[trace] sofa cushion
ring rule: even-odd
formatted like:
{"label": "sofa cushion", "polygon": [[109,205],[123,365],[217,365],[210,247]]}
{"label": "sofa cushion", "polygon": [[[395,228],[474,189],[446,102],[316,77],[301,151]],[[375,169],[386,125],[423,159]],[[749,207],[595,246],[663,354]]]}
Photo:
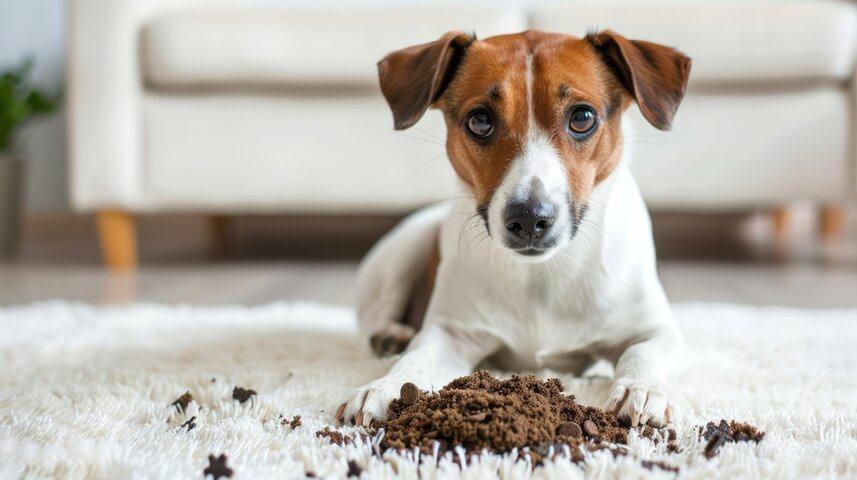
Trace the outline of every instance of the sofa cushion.
{"label": "sofa cushion", "polygon": [[[361,95],[305,97],[256,95],[242,92],[205,95],[178,95],[150,91],[144,98],[145,157],[143,161],[146,208],[155,211],[334,213],[401,213],[432,202],[463,196],[445,151],[445,123],[439,111],[429,111],[414,129],[393,133],[390,112],[380,95]],[[632,106],[624,134],[631,157],[631,167],[649,207],[655,210],[689,211],[700,210],[726,211],[775,206],[797,200],[841,202],[848,194],[850,165],[847,90],[830,87],[756,95],[707,93],[689,96],[679,111],[671,132],[656,131]],[[734,128],[734,118],[740,118],[748,128]]]}
{"label": "sofa cushion", "polygon": [[435,40],[448,30],[460,29],[478,32],[481,37],[525,29],[526,18],[523,14],[496,8],[436,7],[335,10],[307,9],[268,9],[247,7],[231,10],[188,12],[157,18],[145,26],[142,37],[143,67],[145,80],[150,86],[165,87],[237,85],[242,86],[275,86],[295,84],[377,85],[376,63],[388,52],[411,45]]}
{"label": "sofa cushion", "polygon": [[843,81],[853,73],[857,48],[857,4],[832,0],[797,0],[705,2],[670,0],[654,3],[587,1],[535,8],[531,13],[530,24],[535,29],[564,32],[580,35],[595,29],[611,29],[629,38],[653,41],[676,47],[693,59],[691,81],[695,84],[814,81],[819,80]]}
{"label": "sofa cushion", "polygon": [[[631,167],[649,208],[656,210],[688,211],[699,210],[723,211],[775,207],[795,201],[839,202],[848,197],[851,166],[848,91],[832,86],[807,90],[786,90],[750,95],[742,93],[702,93],[688,96],[683,103],[669,132],[658,131],[645,120],[636,107],[631,107],[624,132],[626,148],[631,148]],[[741,119],[737,128],[734,119]]]}
{"label": "sofa cushion", "polygon": [[389,109],[380,94],[299,96],[283,95],[259,95],[252,92],[223,92],[207,95],[176,95],[171,92],[149,92],[144,98],[145,180],[148,208],[155,210],[228,212],[345,213],[401,213],[435,201],[461,195],[452,168],[445,155],[444,137],[445,123],[439,111],[429,111],[417,127],[406,132],[394,132]]}

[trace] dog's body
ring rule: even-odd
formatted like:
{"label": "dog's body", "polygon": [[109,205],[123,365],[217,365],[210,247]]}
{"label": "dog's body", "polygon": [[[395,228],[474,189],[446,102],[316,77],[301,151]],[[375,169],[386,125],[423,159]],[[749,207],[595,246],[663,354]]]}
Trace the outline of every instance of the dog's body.
{"label": "dog's body", "polygon": [[[479,42],[462,34],[449,34],[439,41],[393,53],[380,64],[382,87],[395,115],[397,128],[408,128],[432,104],[444,109],[450,134],[447,145],[451,160],[471,196],[425,209],[411,216],[380,241],[365,260],[360,270],[358,309],[363,332],[376,338],[410,340],[407,349],[386,376],[361,388],[337,413],[337,417],[365,425],[386,415],[387,406],[406,381],[425,389],[438,389],[456,377],[467,374],[488,356],[500,367],[513,370],[553,369],[581,374],[599,358],[614,363],[614,384],[606,406],[633,423],[665,424],[670,418],[664,375],[682,341],[671,317],[669,304],[658,279],[648,213],[627,165],[628,150],[622,148],[621,117],[633,99],[658,128],[667,128],[683,93],[690,62],[673,50],[604,33],[584,39],[528,32]],[[432,289],[420,330],[401,323],[407,309],[415,309],[413,291],[429,271]],[[426,86],[408,76],[412,70],[435,79]],[[656,78],[659,66],[678,78]],[[420,104],[419,89],[431,89]],[[670,85],[650,85],[652,78]],[[437,247],[439,263],[430,261]]]}

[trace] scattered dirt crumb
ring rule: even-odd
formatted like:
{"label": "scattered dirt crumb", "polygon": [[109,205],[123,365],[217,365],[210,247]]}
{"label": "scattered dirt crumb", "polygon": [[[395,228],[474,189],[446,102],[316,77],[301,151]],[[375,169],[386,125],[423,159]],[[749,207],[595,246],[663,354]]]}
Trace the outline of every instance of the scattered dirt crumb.
{"label": "scattered dirt crumb", "polygon": [[170,404],[178,410],[183,413],[185,412],[190,402],[193,401],[193,397],[191,393],[187,391],[174,401]]}
{"label": "scattered dirt crumb", "polygon": [[639,429],[639,435],[653,441],[653,442],[657,444],[657,440],[654,436],[654,434],[658,430],[648,425],[645,425]]}
{"label": "scattered dirt crumb", "polygon": [[420,391],[418,387],[414,383],[408,382],[403,384],[400,391],[400,399],[404,405],[410,405],[414,403],[418,400]]}
{"label": "scattered dirt crumb", "polygon": [[717,424],[710,422],[704,427],[698,427],[699,435],[707,441],[704,450],[704,454],[708,459],[716,456],[721,446],[727,443],[742,441],[752,441],[757,443],[765,437],[765,432],[747,423],[738,422],[734,420],[727,422],[724,418]]}
{"label": "scattered dirt crumb", "polygon": [[247,389],[237,386],[233,388],[232,398],[239,401],[242,404],[251,399],[257,395],[256,391],[252,389]]}
{"label": "scattered dirt crumb", "polygon": [[315,434],[317,438],[326,437],[332,443],[340,446],[344,444],[349,444],[353,443],[353,437],[346,435],[339,431],[331,429],[330,427],[325,427],[324,430],[316,431]]}
{"label": "scattered dirt crumb", "polygon": [[295,429],[300,426],[302,425],[301,419],[301,415],[294,415],[291,420],[284,418],[281,419],[281,425],[289,425],[291,429]]}
{"label": "scattered dirt crumb", "polygon": [[667,444],[666,449],[668,453],[677,453],[681,451],[678,447],[676,443],[677,439],[677,432],[672,428],[668,428],[666,431],[666,436]]}
{"label": "scattered dirt crumb", "polygon": [[662,461],[654,461],[642,460],[641,463],[644,468],[651,470],[656,467],[662,470],[672,472],[678,474],[680,470],[677,466],[670,465]]}
{"label": "scattered dirt crumb", "polygon": [[598,451],[607,450],[612,454],[614,458],[627,455],[628,451],[623,447],[601,443],[597,444],[588,444],[587,448],[590,452],[594,452]]}
{"label": "scattered dirt crumb", "polygon": [[757,443],[764,439],[765,435],[765,432],[760,430],[756,427],[747,423],[738,422],[734,420],[730,422],[730,428],[735,441],[752,441]]}
{"label": "scattered dirt crumb", "polygon": [[347,465],[348,463],[348,468],[347,477],[357,477],[359,478],[363,471],[359,464],[354,460],[348,460]]}
{"label": "scattered dirt crumb", "polygon": [[182,424],[181,424],[180,428],[186,428],[188,432],[189,431],[193,430],[197,426],[196,421],[197,417],[196,416],[192,416],[191,418]]}
{"label": "scattered dirt crumb", "polygon": [[205,476],[210,475],[216,480],[221,477],[231,477],[233,474],[233,470],[227,466],[227,457],[225,454],[221,454],[218,458],[213,455],[208,455],[209,467],[205,468],[203,472]]}

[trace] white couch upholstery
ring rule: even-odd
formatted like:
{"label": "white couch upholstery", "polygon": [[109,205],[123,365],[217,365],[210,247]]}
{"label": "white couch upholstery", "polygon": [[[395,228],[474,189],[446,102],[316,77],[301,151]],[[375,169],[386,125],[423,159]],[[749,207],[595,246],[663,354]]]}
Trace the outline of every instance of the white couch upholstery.
{"label": "white couch upholstery", "polygon": [[189,86],[223,87],[246,86],[252,87],[298,85],[340,87],[375,87],[378,82],[376,63],[393,49],[434,39],[447,30],[463,25],[477,30],[484,36],[526,29],[525,18],[513,11],[460,6],[453,9],[424,7],[370,8],[355,10],[328,9],[300,10],[289,9],[223,8],[157,18],[144,27],[142,40],[145,81],[151,86],[170,88]]}
{"label": "white couch upholstery", "polygon": [[533,28],[554,31],[582,32],[594,28],[610,28],[630,38],[644,39],[678,47],[693,59],[692,80],[696,86],[745,85],[749,82],[759,82],[766,86],[775,86],[797,81],[823,81],[847,79],[853,74],[857,43],[857,17],[853,4],[835,1],[764,1],[752,0],[641,2],[618,4],[608,1],[537,8],[531,13],[530,24]]}
{"label": "white couch upholstery", "polygon": [[[443,160],[443,120],[435,111],[416,130],[393,135],[391,114],[379,91],[376,62],[393,49],[433,39],[454,25],[468,25],[487,36],[526,28],[523,17],[510,11],[492,9],[456,8],[452,16],[449,9],[421,8],[343,11],[234,9],[177,15],[155,20],[143,30],[143,77],[148,90],[145,101],[146,143],[149,147],[148,182],[151,194],[144,208],[251,212],[268,211],[307,212],[399,213],[456,193],[457,189],[449,164]],[[183,95],[175,92],[189,88],[202,88],[206,93]],[[203,174],[199,182],[188,183],[187,178]]]}
{"label": "white couch upholstery", "polygon": [[457,185],[444,154],[444,124],[434,111],[415,128],[398,134],[377,86],[375,62],[391,50],[432,40],[450,29],[474,30],[481,37],[533,28],[581,35],[594,28],[610,28],[626,35],[676,46],[694,58],[689,93],[674,122],[674,131],[664,134],[651,128],[636,113],[628,142],[635,151],[634,169],[652,209],[715,210],[768,207],[799,199],[838,203],[851,197],[857,186],[853,81],[857,51],[857,4],[837,0],[698,1],[669,0],[651,4],[584,0],[513,10],[490,6],[336,9],[263,8],[237,0],[71,0],[69,86],[72,202],[81,211],[253,213],[258,212],[323,213],[399,213],[457,193]]}
{"label": "white couch upholstery", "polygon": [[797,200],[836,202],[852,197],[857,183],[855,152],[854,94],[846,86],[853,83],[857,53],[857,10],[854,3],[831,1],[783,1],[725,1],[637,3],[594,2],[537,8],[530,15],[530,25],[535,29],[577,31],[606,26],[628,36],[676,46],[693,59],[689,94],[679,110],[672,132],[659,132],[633,112],[634,133],[628,138],[635,151],[633,169],[650,208],[677,210],[724,210],[766,208]]}

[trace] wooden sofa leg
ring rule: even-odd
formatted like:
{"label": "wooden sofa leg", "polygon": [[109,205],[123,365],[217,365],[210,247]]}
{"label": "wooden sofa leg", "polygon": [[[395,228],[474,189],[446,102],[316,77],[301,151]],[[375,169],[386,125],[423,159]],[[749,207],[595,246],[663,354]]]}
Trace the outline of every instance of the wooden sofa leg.
{"label": "wooden sofa leg", "polygon": [[207,218],[209,234],[209,252],[212,257],[219,258],[225,256],[228,250],[230,233],[232,225],[232,220],[229,216],[223,215],[212,215]]}
{"label": "wooden sofa leg", "polygon": [[773,233],[775,241],[781,242],[785,240],[788,232],[790,221],[790,213],[788,207],[780,207],[775,209],[771,213],[771,221]]}
{"label": "wooden sofa leg", "polygon": [[833,240],[842,232],[845,219],[845,214],[843,209],[841,206],[833,204],[829,204],[824,206],[823,205],[820,215],[820,233],[823,239],[827,241]]}
{"label": "wooden sofa leg", "polygon": [[97,218],[98,228],[102,252],[105,264],[110,270],[134,270],[137,265],[137,249],[135,219],[127,212],[115,210],[98,211]]}

